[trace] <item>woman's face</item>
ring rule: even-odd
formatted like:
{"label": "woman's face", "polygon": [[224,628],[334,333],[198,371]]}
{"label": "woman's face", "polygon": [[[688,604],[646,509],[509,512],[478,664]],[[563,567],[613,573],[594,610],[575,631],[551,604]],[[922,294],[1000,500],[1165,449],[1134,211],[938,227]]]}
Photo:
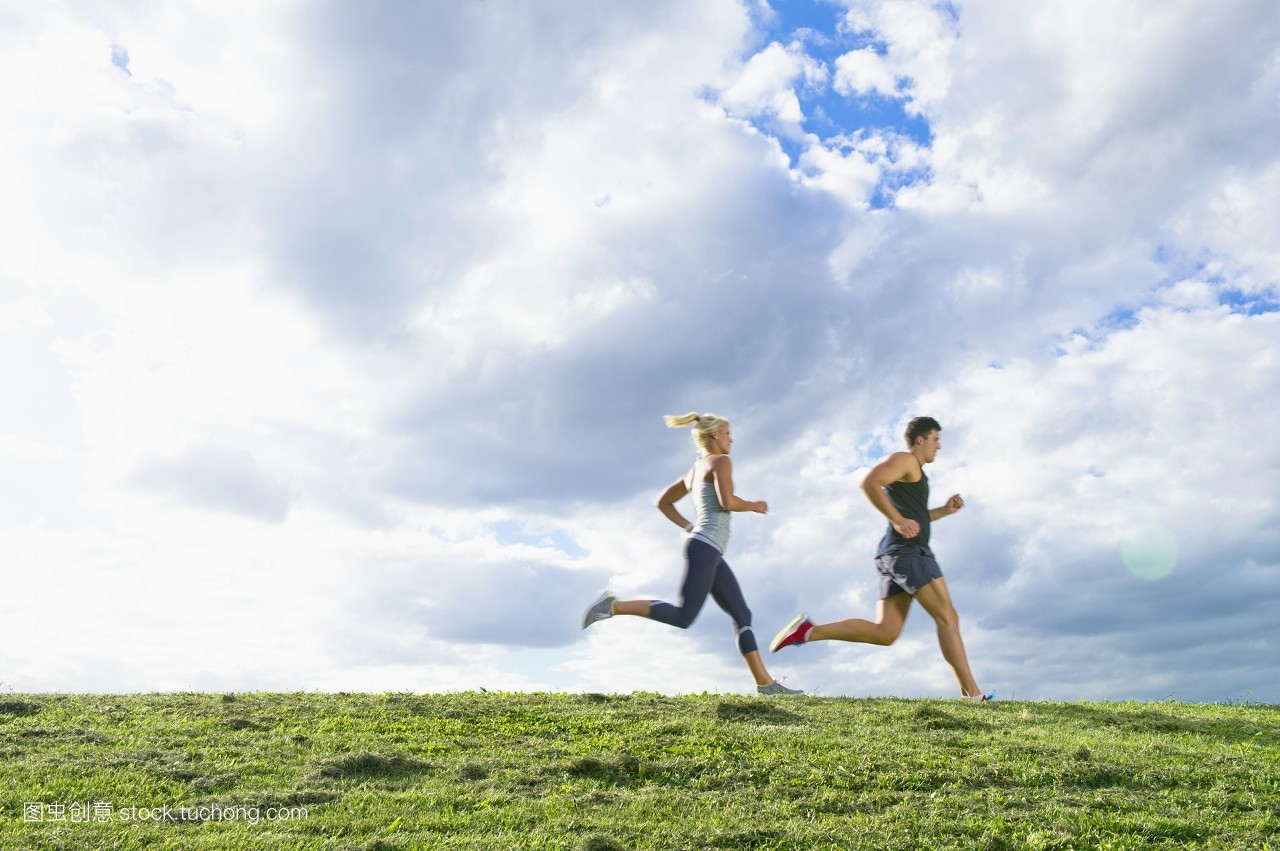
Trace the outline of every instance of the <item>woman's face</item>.
{"label": "woman's face", "polygon": [[708,448],[715,454],[730,454],[733,441],[730,427],[727,423],[724,428],[710,436],[708,443]]}

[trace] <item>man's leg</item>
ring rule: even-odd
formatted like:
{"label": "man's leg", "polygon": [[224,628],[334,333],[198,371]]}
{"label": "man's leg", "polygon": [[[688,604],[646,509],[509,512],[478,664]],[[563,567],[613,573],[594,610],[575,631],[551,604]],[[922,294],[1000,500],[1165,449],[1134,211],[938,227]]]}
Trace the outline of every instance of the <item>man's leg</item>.
{"label": "man's leg", "polygon": [[944,658],[953,669],[963,695],[974,697],[982,694],[970,670],[959,627],[959,617],[953,605],[944,578],[938,577],[917,590],[915,598],[935,620],[938,640]]}
{"label": "man's leg", "polygon": [[879,601],[877,609],[877,619],[875,623],[862,619],[851,619],[814,626],[809,632],[806,640],[838,640],[887,646],[893,644],[901,632],[912,600],[912,596],[904,592],[893,595]]}

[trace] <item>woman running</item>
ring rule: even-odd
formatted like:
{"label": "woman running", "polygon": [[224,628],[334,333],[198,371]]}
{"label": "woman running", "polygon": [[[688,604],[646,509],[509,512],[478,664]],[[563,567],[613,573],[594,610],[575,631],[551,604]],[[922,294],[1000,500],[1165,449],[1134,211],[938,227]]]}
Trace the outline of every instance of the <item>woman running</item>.
{"label": "woman running", "polygon": [[[713,414],[689,414],[663,417],[669,428],[693,426],[692,435],[701,455],[688,472],[665,490],[656,504],[663,515],[689,533],[685,543],[685,569],[679,606],[657,600],[619,601],[606,590],[585,611],[582,628],[615,615],[636,615],[685,629],[693,624],[708,595],[733,619],[738,647],[755,679],[758,693],[770,696],[803,694],[800,690],[786,688],[769,675],[759,653],[751,625],[751,615],[733,572],[723,557],[730,530],[730,512],[749,511],[765,514],[769,510],[766,501],[746,501],[734,494],[730,453],[733,442],[728,421]],[[696,517],[691,523],[675,509],[675,503],[692,492]]]}

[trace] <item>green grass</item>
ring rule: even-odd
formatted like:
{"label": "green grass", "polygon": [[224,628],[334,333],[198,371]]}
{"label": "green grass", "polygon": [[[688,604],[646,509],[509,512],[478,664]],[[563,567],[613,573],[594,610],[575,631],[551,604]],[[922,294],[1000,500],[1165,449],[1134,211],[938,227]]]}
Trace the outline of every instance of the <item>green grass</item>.
{"label": "green grass", "polygon": [[[998,703],[982,705],[926,700],[701,696],[467,694],[294,694],[10,695],[0,700],[0,848],[360,849],[901,848],[1013,849],[1280,848],[1280,707],[1252,705]],[[260,820],[124,821],[126,808],[214,807],[256,809]],[[49,804],[111,804],[109,822],[51,821]],[[266,820],[268,808],[306,808],[289,820]],[[45,821],[24,820],[26,802],[46,805]]]}

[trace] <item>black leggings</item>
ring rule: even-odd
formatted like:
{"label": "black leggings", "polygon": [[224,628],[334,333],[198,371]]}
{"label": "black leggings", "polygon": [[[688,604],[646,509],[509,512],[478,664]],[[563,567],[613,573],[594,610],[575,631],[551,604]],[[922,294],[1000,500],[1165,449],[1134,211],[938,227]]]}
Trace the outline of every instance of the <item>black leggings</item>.
{"label": "black leggings", "polygon": [[751,614],[735,576],[720,552],[716,548],[697,538],[688,538],[685,547],[685,572],[681,587],[681,604],[677,606],[661,601],[651,601],[650,618],[685,630],[695,621],[709,594],[732,619],[740,652],[744,654],[758,650],[751,626]]}

